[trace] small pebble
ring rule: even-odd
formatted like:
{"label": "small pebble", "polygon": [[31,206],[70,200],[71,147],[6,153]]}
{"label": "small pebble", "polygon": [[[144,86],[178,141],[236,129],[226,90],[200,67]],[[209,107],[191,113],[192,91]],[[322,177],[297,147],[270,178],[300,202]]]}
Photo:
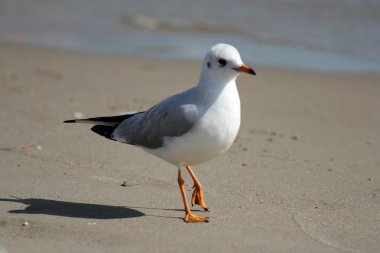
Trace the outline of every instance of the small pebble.
{"label": "small pebble", "polygon": [[247,164],[245,163],[240,164],[243,166],[247,166]]}
{"label": "small pebble", "polygon": [[366,180],[370,181],[373,179],[371,178],[369,178]]}
{"label": "small pebble", "polygon": [[23,149],[28,149],[33,148],[36,146],[32,144],[25,144],[20,147]]}
{"label": "small pebble", "polygon": [[130,184],[126,181],[124,181],[121,185],[121,186],[126,187],[130,186]]}
{"label": "small pebble", "polygon": [[14,149],[5,147],[4,148],[0,148],[1,151],[11,151]]}
{"label": "small pebble", "polygon": [[295,136],[290,137],[293,139],[291,140],[298,140],[298,138],[299,137]]}
{"label": "small pebble", "polygon": [[22,225],[22,226],[26,227],[24,226],[29,226],[29,222],[25,221]]}
{"label": "small pebble", "polygon": [[84,118],[84,114],[81,112],[74,112],[74,114],[73,114],[75,119],[80,119]]}
{"label": "small pebble", "polygon": [[42,147],[39,145],[36,146],[37,150],[42,150]]}

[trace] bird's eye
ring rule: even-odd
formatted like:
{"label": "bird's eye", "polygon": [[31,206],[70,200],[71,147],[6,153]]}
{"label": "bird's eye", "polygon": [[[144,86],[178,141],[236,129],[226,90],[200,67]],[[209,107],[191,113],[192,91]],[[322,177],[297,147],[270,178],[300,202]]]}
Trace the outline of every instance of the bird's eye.
{"label": "bird's eye", "polygon": [[227,61],[225,59],[221,58],[219,60],[218,58],[218,62],[223,68],[227,63]]}

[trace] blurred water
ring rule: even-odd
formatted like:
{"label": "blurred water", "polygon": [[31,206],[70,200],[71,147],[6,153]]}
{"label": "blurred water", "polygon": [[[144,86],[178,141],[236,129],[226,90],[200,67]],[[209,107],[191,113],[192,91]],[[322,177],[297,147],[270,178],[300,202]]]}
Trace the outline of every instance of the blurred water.
{"label": "blurred water", "polygon": [[210,46],[218,42],[227,42],[237,46],[246,62],[262,65],[290,68],[299,68],[323,71],[364,72],[380,73],[380,1],[376,0],[241,0],[237,1],[219,0],[204,1],[168,0],[164,1],[144,0],[135,1],[115,0],[0,0],[0,41],[9,41],[23,43],[31,43],[53,47],[92,51],[103,53],[121,53],[135,56],[186,59],[201,59]]}

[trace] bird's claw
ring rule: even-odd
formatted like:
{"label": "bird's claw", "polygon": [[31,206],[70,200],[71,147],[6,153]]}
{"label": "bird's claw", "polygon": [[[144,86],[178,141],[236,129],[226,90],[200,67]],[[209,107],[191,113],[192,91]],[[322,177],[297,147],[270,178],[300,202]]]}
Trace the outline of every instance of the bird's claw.
{"label": "bird's claw", "polygon": [[200,216],[198,216],[190,212],[186,214],[185,219],[184,217],[185,222],[189,223],[190,222],[207,222],[205,223],[209,222],[208,217]]}
{"label": "bird's claw", "polygon": [[194,190],[191,198],[191,202],[192,206],[197,205],[198,205],[205,211],[209,211],[209,210],[206,206],[203,196],[203,192],[201,186],[196,184],[193,186]]}

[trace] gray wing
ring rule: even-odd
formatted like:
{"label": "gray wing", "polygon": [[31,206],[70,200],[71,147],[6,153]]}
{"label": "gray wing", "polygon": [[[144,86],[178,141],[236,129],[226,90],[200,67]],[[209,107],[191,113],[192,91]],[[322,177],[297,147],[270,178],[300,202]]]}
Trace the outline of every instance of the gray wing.
{"label": "gray wing", "polygon": [[180,94],[162,101],[144,113],[137,114],[132,117],[125,120],[115,129],[112,135],[112,138],[118,141],[134,145],[137,145],[153,149],[161,147],[163,144],[163,137],[167,136],[171,137],[176,136],[180,136],[186,134],[193,126],[198,117],[199,111],[199,107],[195,105],[182,100],[183,96]]}

